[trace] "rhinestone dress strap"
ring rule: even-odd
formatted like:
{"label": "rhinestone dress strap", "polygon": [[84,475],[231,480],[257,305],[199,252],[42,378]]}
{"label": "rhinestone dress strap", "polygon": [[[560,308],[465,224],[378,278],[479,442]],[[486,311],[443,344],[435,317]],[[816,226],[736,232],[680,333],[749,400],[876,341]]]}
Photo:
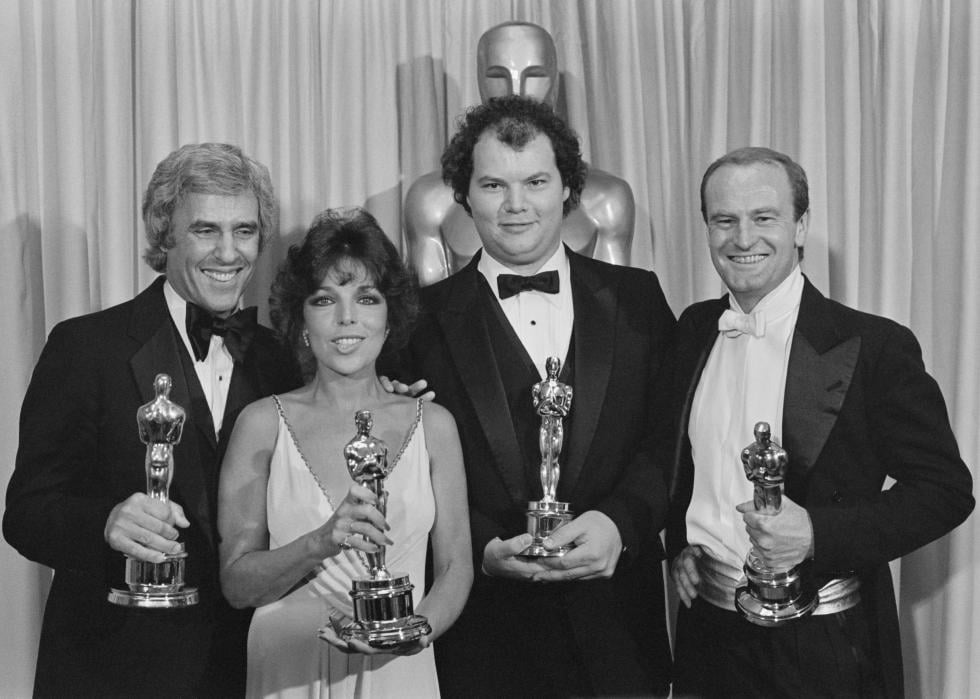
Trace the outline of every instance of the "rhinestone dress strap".
{"label": "rhinestone dress strap", "polygon": [[317,474],[311,466],[302,449],[293,428],[288,419],[278,395],[272,394],[272,398],[275,404],[281,419],[286,427],[295,448],[307,469],[315,481],[320,490],[326,498],[332,511],[337,511],[327,490]]}
{"label": "rhinestone dress strap", "polygon": [[391,464],[389,471],[393,470],[400,460],[408,446],[411,442],[418,427],[421,421],[423,412],[423,401],[420,397],[417,401],[416,415],[414,421],[408,432],[406,437]]}

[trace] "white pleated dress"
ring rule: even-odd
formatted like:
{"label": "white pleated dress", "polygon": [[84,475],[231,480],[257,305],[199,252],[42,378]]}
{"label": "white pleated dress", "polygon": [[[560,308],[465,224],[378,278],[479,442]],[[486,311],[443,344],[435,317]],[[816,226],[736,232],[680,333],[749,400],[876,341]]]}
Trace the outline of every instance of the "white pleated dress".
{"label": "white pleated dress", "polygon": [[[338,556],[323,560],[322,569],[312,580],[276,602],[257,608],[249,628],[247,692],[249,697],[312,697],[332,699],[362,697],[439,697],[432,646],[412,656],[345,654],[319,639],[316,630],[330,623],[330,616],[341,617],[344,625],[352,619],[353,611],[349,594],[352,579],[368,574],[356,551],[342,551]],[[386,549],[386,566],[390,572],[408,573],[414,586],[413,597],[416,608],[422,596],[428,536],[434,521],[435,509],[420,404],[415,423],[407,438],[404,451],[385,482],[389,494],[387,516],[393,545]],[[333,513],[333,507],[310,469],[276,398],[279,415],[277,440],[271,462],[267,494],[267,510],[270,550],[282,546],[323,524]],[[330,494],[339,502],[346,493]]]}

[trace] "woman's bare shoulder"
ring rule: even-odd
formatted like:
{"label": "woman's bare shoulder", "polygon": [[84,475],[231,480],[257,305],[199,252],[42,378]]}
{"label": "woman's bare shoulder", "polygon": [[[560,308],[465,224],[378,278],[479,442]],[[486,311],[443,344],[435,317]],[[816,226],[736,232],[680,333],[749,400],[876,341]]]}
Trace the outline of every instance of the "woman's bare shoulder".
{"label": "woman's bare shoulder", "polygon": [[423,424],[427,434],[433,437],[446,436],[450,435],[457,436],[457,429],[455,419],[448,409],[434,402],[423,402]]}

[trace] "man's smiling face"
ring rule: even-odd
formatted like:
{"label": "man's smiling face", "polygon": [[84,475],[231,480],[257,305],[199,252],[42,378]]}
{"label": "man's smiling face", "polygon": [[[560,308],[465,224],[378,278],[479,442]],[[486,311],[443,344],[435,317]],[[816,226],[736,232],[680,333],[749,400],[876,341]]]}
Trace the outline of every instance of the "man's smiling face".
{"label": "man's smiling face", "polygon": [[712,261],[718,273],[745,312],[750,312],[759,301],[788,277],[798,263],[798,248],[804,245],[807,231],[808,213],[803,213],[799,220],[794,220],[794,206],[789,177],[779,164],[754,163],[749,165],[723,165],[711,175],[705,190],[705,210],[708,229],[708,240]]}
{"label": "man's smiling face", "polygon": [[219,316],[227,316],[236,309],[246,286],[254,271],[254,265],[258,257],[260,244],[258,201],[250,191],[234,195],[191,193],[185,195],[174,211],[170,221],[174,245],[167,250],[166,275],[168,280],[181,297]]}

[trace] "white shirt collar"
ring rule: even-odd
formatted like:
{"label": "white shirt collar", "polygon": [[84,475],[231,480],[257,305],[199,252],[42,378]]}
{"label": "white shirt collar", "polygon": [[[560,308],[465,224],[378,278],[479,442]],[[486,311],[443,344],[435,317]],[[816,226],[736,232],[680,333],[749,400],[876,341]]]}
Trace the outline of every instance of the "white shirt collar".
{"label": "white shirt collar", "polygon": [[[800,303],[804,282],[803,277],[799,264],[796,264],[791,272],[779,285],[760,300],[752,310],[752,314],[762,314],[768,322],[774,321],[797,309]],[[729,291],[729,305],[732,310],[738,313],[744,313],[733,294]]]}
{"label": "white shirt collar", "polygon": [[186,327],[186,316],[187,302],[174,288],[169,280],[166,280],[163,286],[163,290],[166,302],[170,315],[185,346],[193,358],[193,354]]}
{"label": "white shirt collar", "polygon": [[[184,345],[192,359],[194,358],[194,351],[188,335],[186,319],[187,302],[174,288],[168,279],[163,286],[164,295],[171,318]],[[230,359],[230,355],[224,345],[223,338],[214,334],[211,339],[212,348],[216,347],[220,348],[223,355]],[[204,361],[204,363],[214,362],[215,354],[209,351],[208,357]],[[241,300],[239,300],[239,309],[241,306]],[[198,365],[203,363],[195,361]]]}

